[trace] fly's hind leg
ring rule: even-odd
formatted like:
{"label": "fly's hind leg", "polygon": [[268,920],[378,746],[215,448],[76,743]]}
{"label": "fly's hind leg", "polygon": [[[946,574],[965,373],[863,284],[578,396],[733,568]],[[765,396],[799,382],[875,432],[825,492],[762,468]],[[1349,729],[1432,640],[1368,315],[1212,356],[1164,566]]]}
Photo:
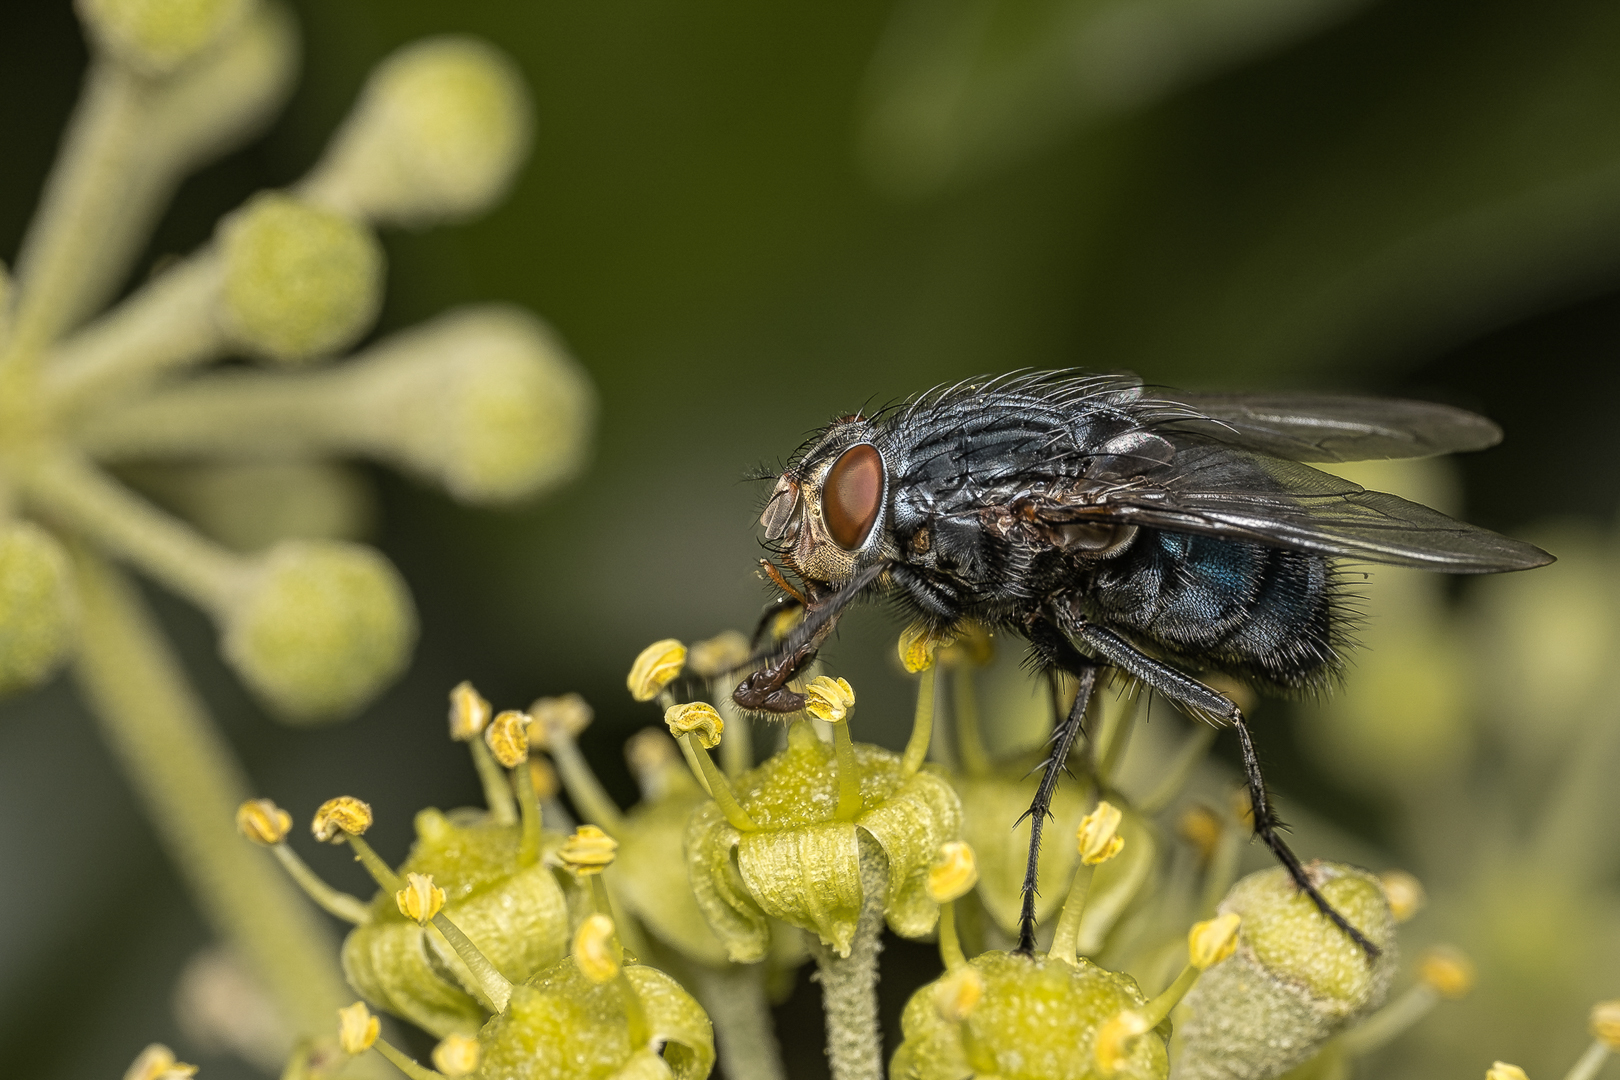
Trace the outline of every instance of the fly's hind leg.
{"label": "fly's hind leg", "polygon": [[1065,629],[1101,657],[1172,699],[1231,724],[1239,737],[1248,791],[1253,812],[1255,832],[1297,884],[1313,901],[1320,911],[1361,947],[1369,959],[1376,959],[1382,951],[1330,904],[1310,879],[1303,866],[1281,836],[1282,824],[1271,804],[1255,750],[1241,712],[1232,701],[1184,673],[1142,653],[1122,637],[1105,628],[1069,618]]}

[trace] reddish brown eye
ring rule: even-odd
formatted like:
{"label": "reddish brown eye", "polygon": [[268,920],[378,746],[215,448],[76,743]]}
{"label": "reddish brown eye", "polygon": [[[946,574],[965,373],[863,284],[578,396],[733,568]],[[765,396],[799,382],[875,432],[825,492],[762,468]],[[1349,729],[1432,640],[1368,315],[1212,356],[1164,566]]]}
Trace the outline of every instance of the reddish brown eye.
{"label": "reddish brown eye", "polygon": [[882,502],[884,482],[884,466],[880,453],[871,444],[858,444],[845,451],[829,470],[822,492],[823,516],[829,536],[841,549],[854,550],[862,546],[876,521]]}

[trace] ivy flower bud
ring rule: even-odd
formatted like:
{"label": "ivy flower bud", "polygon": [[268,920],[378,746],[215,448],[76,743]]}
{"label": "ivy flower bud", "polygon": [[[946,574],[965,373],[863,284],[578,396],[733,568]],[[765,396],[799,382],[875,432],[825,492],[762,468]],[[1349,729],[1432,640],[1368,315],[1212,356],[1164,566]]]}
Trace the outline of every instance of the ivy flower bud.
{"label": "ivy flower bud", "polygon": [[1409,920],[1423,908],[1427,901],[1426,892],[1417,878],[1409,873],[1399,870],[1388,870],[1378,875],[1390,908],[1391,914],[1396,923],[1403,923]]}
{"label": "ivy flower bud", "polygon": [[952,642],[955,636],[953,632],[940,632],[925,620],[919,620],[908,625],[901,633],[898,643],[899,658],[903,668],[913,674],[931,669],[935,665],[937,651]]}
{"label": "ivy flower bud", "polygon": [[147,77],[168,75],[231,33],[250,7],[248,0],[184,0],[159,4],[148,0],[77,0],[77,11],[96,47],[125,66]]}
{"label": "ivy flower bud", "polygon": [[293,540],[275,546],[263,560],[244,593],[225,613],[222,652],[248,686],[285,719],[300,723],[337,719],[356,710],[403,670],[416,637],[416,618],[408,591],[396,569],[371,548],[343,542]]}
{"label": "ivy flower bud", "polygon": [[338,1009],[339,1021],[339,1043],[344,1052],[352,1056],[363,1053],[374,1044],[380,1033],[380,1020],[374,1016],[363,1002],[358,1001],[349,1006]]}
{"label": "ivy flower bud", "polygon": [[688,664],[693,673],[705,678],[714,678],[738,670],[746,663],[751,653],[747,637],[736,630],[728,630],[712,638],[694,643],[689,649]]}
{"label": "ivy flower bud", "polygon": [[462,681],[450,693],[449,727],[452,740],[466,742],[478,737],[488,724],[493,714],[492,705],[479,694],[469,681]]}
{"label": "ivy flower bud", "polygon": [[928,898],[936,904],[949,903],[965,895],[972,890],[978,880],[978,872],[973,850],[968,844],[960,841],[952,841],[940,846],[936,860],[929,870],[925,888]]}
{"label": "ivy flower bud", "polygon": [[1611,1051],[1620,1053],[1620,999],[1599,1002],[1593,1006],[1589,1018],[1589,1028],[1593,1036],[1604,1043]]}
{"label": "ivy flower bud", "polygon": [[587,824],[579,827],[559,848],[557,854],[562,863],[581,877],[599,874],[614,861],[618,847],[617,841],[596,826]]}
{"label": "ivy flower bud", "polygon": [[1529,1080],[1526,1073],[1520,1066],[1500,1061],[1495,1061],[1486,1074],[1486,1080]]}
{"label": "ivy flower bud", "polygon": [[365,833],[373,823],[372,811],[368,804],[354,797],[340,796],[327,801],[319,807],[312,821],[312,833],[318,841],[337,843],[342,841],[342,834],[359,836]]}
{"label": "ivy flower bud", "polygon": [[562,696],[541,698],[532,703],[527,711],[533,722],[529,730],[530,746],[542,750],[551,751],[550,732],[555,729],[561,731],[571,738],[577,737],[593,720],[593,710],[581,695],[573,692]]}
{"label": "ivy flower bud", "polygon": [[1241,917],[1234,912],[1228,912],[1218,916],[1214,919],[1197,923],[1190,930],[1188,940],[1189,962],[1200,971],[1205,971],[1233,954],[1236,948]]}
{"label": "ivy flower bud", "polygon": [[15,521],[0,522],[0,694],[8,694],[38,685],[54,674],[67,658],[75,633],[77,605],[65,551],[50,533],[31,522]]}
{"label": "ivy flower bud", "polygon": [[934,1005],[941,1018],[952,1023],[957,1023],[968,1017],[983,995],[985,986],[983,978],[972,965],[965,965],[947,974],[935,983],[932,996]]}
{"label": "ivy flower bud", "polygon": [[480,1058],[480,1045],[476,1038],[452,1033],[437,1044],[431,1054],[431,1060],[436,1070],[451,1080],[459,1080],[477,1070]]}
{"label": "ivy flower bud", "polygon": [[572,954],[575,964],[588,980],[596,984],[602,984],[617,977],[621,968],[612,945],[615,929],[612,919],[597,912],[589,916],[582,922],[574,937]]}
{"label": "ivy flower bud", "polygon": [[680,674],[686,663],[687,649],[680,641],[673,639],[664,639],[649,645],[638,654],[627,678],[627,686],[634,700],[644,702],[654,699],[663,688]]}
{"label": "ivy flower bud", "polygon": [[530,720],[529,714],[516,710],[505,710],[496,715],[484,732],[485,741],[498,762],[505,768],[515,768],[527,760],[529,749],[527,730]]}
{"label": "ivy flower bud", "polygon": [[665,721],[670,731],[677,739],[688,733],[695,734],[699,743],[706,749],[712,749],[720,744],[724,728],[724,721],[712,706],[703,702],[692,702],[673,706],[665,712]]}
{"label": "ivy flower bud", "polygon": [[198,1072],[197,1066],[177,1062],[171,1049],[164,1044],[154,1043],[141,1050],[124,1075],[124,1080],[187,1080]]}
{"label": "ivy flower bud", "polygon": [[301,364],[332,354],[356,341],[372,324],[381,305],[384,259],[380,244],[368,228],[330,210],[278,192],[264,192],[222,221],[218,233],[225,275],[218,319],[235,344],[255,356],[284,364]]}
{"label": "ivy flower bud", "polygon": [[846,679],[819,676],[808,685],[805,692],[807,712],[819,719],[832,723],[839,723],[845,720],[849,710],[855,705],[855,693]]}
{"label": "ivy flower bud", "polygon": [[399,912],[420,925],[430,922],[443,908],[446,898],[445,890],[434,885],[432,876],[410,872],[405,875],[406,885],[394,894]]}
{"label": "ivy flower bud", "polygon": [[292,828],[292,819],[289,813],[276,805],[271,799],[248,799],[240,805],[236,814],[236,824],[239,832],[250,841],[265,846],[272,846],[283,841]]}
{"label": "ivy flower bud", "polygon": [[1418,957],[1417,970],[1419,978],[1443,997],[1454,1000],[1464,998],[1471,990],[1475,981],[1476,973],[1474,964],[1466,955],[1456,948],[1442,945],[1428,948]]}
{"label": "ivy flower bud", "polygon": [[1097,865],[1111,859],[1120,852],[1124,845],[1124,838],[1118,835],[1118,829],[1123,815],[1117,807],[1105,800],[1100,801],[1096,809],[1082,819],[1077,832],[1078,847],[1082,863],[1089,865]]}

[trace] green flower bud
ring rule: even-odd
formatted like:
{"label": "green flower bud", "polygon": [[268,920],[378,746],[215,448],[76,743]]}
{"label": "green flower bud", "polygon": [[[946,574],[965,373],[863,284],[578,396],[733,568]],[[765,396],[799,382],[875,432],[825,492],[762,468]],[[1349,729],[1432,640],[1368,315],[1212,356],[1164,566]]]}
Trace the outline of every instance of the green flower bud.
{"label": "green flower bud", "polygon": [[1332,906],[1383,951],[1377,961],[1370,961],[1360,947],[1329,920],[1280,868],[1252,874],[1236,883],[1218,909],[1242,917],[1236,953],[1205,971],[1183,1003],[1190,1017],[1179,1027],[1178,1080],[1258,1080],[1275,1077],[1312,1057],[1328,1038],[1381,1005],[1396,969],[1394,921],[1377,877],[1341,864],[1317,862],[1306,870]]}
{"label": "green flower bud", "polygon": [[171,73],[224,37],[250,9],[250,0],[76,0],[78,13],[97,48],[143,76],[162,76]]}
{"label": "green flower bud", "polygon": [[73,644],[77,606],[66,556],[59,543],[45,530],[27,521],[0,522],[0,695],[35,686],[49,678],[65,660]]}
{"label": "green flower bud", "polygon": [[[591,982],[570,958],[550,967],[516,988],[506,1008],[481,1032],[482,1062],[478,1076],[522,1080],[705,1080],[714,1064],[713,1032],[709,1019],[697,1002],[668,975],[647,966],[628,964],[617,977],[599,984]],[[625,994],[634,994],[640,1015],[633,1031]]]}
{"label": "green flower bud", "polygon": [[338,719],[358,709],[404,668],[416,635],[416,619],[410,597],[399,574],[387,560],[369,547],[334,541],[286,541],[269,551],[239,599],[226,614],[221,651],[245,682],[275,711],[294,724]]}
{"label": "green flower bud", "polygon": [[520,72],[506,55],[478,39],[448,36],[425,39],[403,48],[384,61],[372,74],[353,113],[340,129],[304,189],[313,199],[355,216],[381,222],[416,225],[476,215],[501,197],[527,153],[531,124],[527,91]]}
{"label": "green flower bud", "polygon": [[383,284],[384,259],[380,244],[366,227],[330,210],[278,192],[262,192],[222,222],[218,233],[225,268],[219,319],[236,344],[253,355],[290,365],[329,355],[353,342],[370,327],[380,306]]}
{"label": "green flower bud", "polygon": [[806,723],[790,728],[787,748],[736,781],[737,800],[759,828],[742,832],[729,823],[717,804],[705,803],[692,817],[685,836],[689,876],[699,907],[735,962],[754,962],[767,954],[769,915],[815,933],[841,955],[848,955],[862,903],[858,832],[866,832],[883,850],[889,862],[885,917],[895,933],[916,939],[931,932],[939,909],[926,893],[927,876],[941,844],[959,838],[961,807],[949,784],[932,770],[903,775],[900,755],[861,743],[854,747],[863,806],[851,822],[835,819],[840,789],[833,747],[821,741]]}
{"label": "green flower bud", "polygon": [[[1130,976],[1107,971],[1081,958],[1073,963],[1053,958],[989,951],[915,992],[902,1014],[903,1041],[892,1062],[889,1076],[895,1080],[958,1080],[966,1076],[996,1076],[998,1080],[1101,1079],[1092,1049],[1098,1028],[1122,1012],[1142,1007],[1148,1001]],[[1133,1040],[1113,1076],[1116,1080],[1164,1080],[1169,1070],[1163,1031],[1154,1029]],[[960,980],[970,971],[978,976],[977,995],[966,1008],[946,1008],[944,1002],[962,1000],[963,995],[939,993],[951,979]]]}
{"label": "green flower bud", "polygon": [[[569,942],[567,901],[552,871],[542,863],[520,867],[521,827],[492,823],[486,816],[462,811],[450,817],[430,808],[416,815],[417,840],[399,873],[403,880],[413,873],[428,878],[445,896],[442,913],[467,935],[507,979],[518,983],[564,958]],[[373,1006],[409,1020],[438,1037],[475,1034],[487,1017],[472,994],[478,982],[443,936],[404,915],[394,894],[379,893],[371,905],[371,922],[353,929],[344,942],[341,961],[350,984]],[[546,847],[555,847],[561,838],[547,836]]]}
{"label": "green flower bud", "polygon": [[473,503],[503,502],[532,496],[574,475],[585,462],[595,411],[595,394],[586,377],[553,334],[538,319],[516,308],[490,306],[460,310],[384,341],[353,366],[352,427],[348,435],[359,447],[440,481],[458,498]]}

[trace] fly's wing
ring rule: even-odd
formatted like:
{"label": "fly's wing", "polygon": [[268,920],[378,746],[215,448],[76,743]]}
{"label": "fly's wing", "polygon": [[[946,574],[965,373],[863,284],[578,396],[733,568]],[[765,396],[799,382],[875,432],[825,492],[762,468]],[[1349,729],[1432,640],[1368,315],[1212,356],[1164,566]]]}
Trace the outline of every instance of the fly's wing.
{"label": "fly's wing", "polygon": [[1174,431],[1197,435],[1272,456],[1300,462],[1340,462],[1377,459],[1414,458],[1482,449],[1495,445],[1502,437],[1501,429],[1489,419],[1443,404],[1408,400],[1311,394],[1229,395],[1172,394],[1159,395],[1162,401],[1187,407],[1197,415],[1175,420],[1169,425]]}
{"label": "fly's wing", "polygon": [[1068,496],[1043,500],[1034,510],[1038,518],[1052,525],[1084,521],[1121,523],[1173,531],[1252,541],[1272,546],[1381,563],[1458,573],[1488,573],[1526,569],[1552,562],[1552,557],[1538,548],[1456,520],[1427,507],[1384,493],[1376,492],[1302,464],[1213,443],[1180,444],[1172,460],[1146,474],[1093,477],[1086,487]]}

